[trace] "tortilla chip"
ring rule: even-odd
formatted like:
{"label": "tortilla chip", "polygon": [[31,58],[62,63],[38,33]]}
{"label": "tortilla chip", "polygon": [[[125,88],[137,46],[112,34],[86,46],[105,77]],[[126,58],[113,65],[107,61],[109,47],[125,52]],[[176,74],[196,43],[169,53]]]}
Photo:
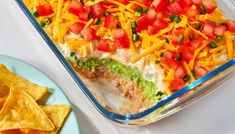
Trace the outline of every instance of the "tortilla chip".
{"label": "tortilla chip", "polygon": [[0,64],[0,75],[1,73],[0,77],[0,81],[2,81],[6,86],[10,87],[11,82],[14,78],[15,77],[14,73],[13,73],[6,68],[3,64]]}
{"label": "tortilla chip", "polygon": [[34,130],[27,129],[13,130],[8,130],[1,133],[0,131],[0,134],[57,134],[63,125],[65,120],[69,114],[70,110],[71,112],[71,107],[67,105],[55,105],[51,106],[41,106],[42,109],[48,116],[54,124],[55,125],[55,129],[52,131],[47,131],[49,132],[44,131]]}
{"label": "tortilla chip", "polygon": [[0,133],[1,134],[22,134],[20,130],[16,129],[17,130],[9,130],[1,132]]}
{"label": "tortilla chip", "polygon": [[65,120],[66,119],[68,115],[71,110],[71,107],[66,105],[54,105],[52,106],[41,106],[41,107],[43,110],[48,116],[52,121],[54,123],[55,127],[55,129],[54,130],[49,132],[34,130],[29,130],[28,133],[31,134],[57,134],[63,125]]}
{"label": "tortilla chip", "polygon": [[51,120],[50,120],[46,114],[30,96],[25,92],[20,89],[15,88],[17,87],[11,86],[9,95],[0,112],[0,131],[5,131],[5,130],[30,128],[33,129],[45,131],[52,131],[56,128],[55,127]]}
{"label": "tortilla chip", "polygon": [[[71,110],[71,107],[67,105],[53,105],[51,106],[41,106],[41,107],[43,110],[48,116],[52,121],[54,124],[56,128],[55,128],[53,132],[47,133],[48,134],[54,134],[58,133],[62,126],[63,126],[64,122],[69,114]],[[41,133],[39,134],[43,134],[45,133]]]}
{"label": "tortilla chip", "polygon": [[7,99],[7,96],[3,98],[0,98],[0,110],[1,110],[4,104]]}
{"label": "tortilla chip", "polygon": [[37,101],[38,100],[42,98],[48,92],[48,88],[46,87],[40,86],[33,83],[21,77],[16,75],[5,67],[3,64],[0,64],[0,81],[5,84],[9,89],[12,83],[13,84],[20,89],[21,89],[28,93],[33,99]]}
{"label": "tortilla chip", "polygon": [[0,82],[0,98],[3,98],[9,94],[9,89],[1,80]]}
{"label": "tortilla chip", "polygon": [[0,111],[2,107],[6,100],[9,93],[9,89],[5,84],[0,81]]}
{"label": "tortilla chip", "polygon": [[33,99],[37,101],[38,100],[42,98],[48,91],[48,88],[47,87],[39,86],[33,83],[32,83],[25,79],[19,76],[16,76],[12,81],[12,83],[10,83],[16,87],[18,88],[16,89],[21,89],[30,95]]}

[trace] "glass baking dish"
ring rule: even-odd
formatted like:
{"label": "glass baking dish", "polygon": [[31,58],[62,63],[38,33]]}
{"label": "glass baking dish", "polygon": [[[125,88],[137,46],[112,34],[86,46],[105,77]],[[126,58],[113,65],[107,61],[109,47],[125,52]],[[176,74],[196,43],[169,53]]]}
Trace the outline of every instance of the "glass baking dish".
{"label": "glass baking dish", "polygon": [[[85,79],[78,75],[71,65],[63,55],[61,52],[59,47],[55,44],[53,42],[40,26],[31,13],[24,4],[22,0],[16,0],[19,6],[31,22],[54,53],[70,74],[80,88],[97,110],[100,113],[105,117],[110,120],[117,123],[127,125],[144,125],[152,123],[164,118],[176,112],[197,101],[202,97],[210,93],[227,81],[232,78],[235,74],[235,58],[228,62],[222,65],[199,79],[188,85],[164,99],[153,105],[149,108],[139,113],[135,114],[120,114],[117,110],[121,100],[124,99],[120,95],[114,88],[110,88],[108,83],[96,82],[95,83]],[[225,15],[228,19],[235,20],[235,0],[230,0],[222,1],[224,0],[219,0],[218,3]]]}

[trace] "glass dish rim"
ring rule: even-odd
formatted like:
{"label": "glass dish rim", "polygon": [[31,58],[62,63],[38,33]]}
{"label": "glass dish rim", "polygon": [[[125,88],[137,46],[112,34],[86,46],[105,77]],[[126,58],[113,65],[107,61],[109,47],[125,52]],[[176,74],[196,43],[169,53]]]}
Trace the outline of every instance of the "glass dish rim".
{"label": "glass dish rim", "polygon": [[235,57],[231,60],[220,66],[206,75],[202,77],[188,85],[184,87],[180,90],[176,92],[162,100],[157,103],[156,103],[149,108],[139,113],[126,115],[119,114],[109,111],[102,106],[93,95],[87,87],[82,81],[73,68],[67,61],[66,59],[59,50],[49,37],[45,32],[40,26],[34,17],[28,9],[23,2],[23,0],[16,0],[17,3],[21,9],[33,25],[34,27],[42,37],[49,47],[53,52],[66,69],[85,95],[86,95],[89,100],[94,106],[98,111],[100,113],[107,118],[115,122],[120,123],[125,123],[120,121],[120,120],[129,121],[139,119],[148,115],[156,110],[161,107],[179,97],[192,90],[203,83],[212,78],[221,72],[222,72],[232,66],[235,65]]}

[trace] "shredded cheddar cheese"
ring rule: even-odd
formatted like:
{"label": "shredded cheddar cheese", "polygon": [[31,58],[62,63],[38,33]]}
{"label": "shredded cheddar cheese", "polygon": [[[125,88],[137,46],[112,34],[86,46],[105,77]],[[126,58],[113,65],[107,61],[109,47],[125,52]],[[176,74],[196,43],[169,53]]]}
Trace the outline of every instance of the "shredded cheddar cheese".
{"label": "shredded cheddar cheese", "polygon": [[191,30],[200,35],[207,40],[209,39],[205,34],[195,29],[191,26],[188,24],[188,26]]}
{"label": "shredded cheddar cheese", "polygon": [[161,47],[165,42],[166,41],[162,41],[160,42],[154,43],[153,46],[147,49],[142,53],[133,58],[132,58],[131,62],[134,63],[135,63],[143,57],[144,57],[149,54],[153,53],[155,51],[160,49]]}
{"label": "shredded cheddar cheese", "polygon": [[208,42],[204,40],[202,43],[202,45],[197,49],[196,50],[194,53],[194,55],[192,59],[190,60],[189,65],[190,69],[193,69],[196,57],[197,57],[200,51],[202,51],[202,49],[206,47],[208,44]]}
{"label": "shredded cheddar cheese", "polygon": [[[69,51],[74,52],[82,57],[100,56],[107,53],[111,57],[116,54],[125,59],[123,62],[137,66],[138,63],[143,70],[149,64],[155,64],[156,69],[160,69],[165,77],[162,79],[165,86],[164,93],[168,95],[179,89],[172,89],[171,85],[174,85],[174,80],[177,79],[183,80],[183,86],[191,83],[196,80],[199,76],[193,77],[192,69],[195,71],[198,66],[210,71],[232,59],[235,57],[235,33],[228,27],[230,26],[222,12],[219,8],[215,8],[213,11],[209,12],[205,9],[205,13],[201,13],[195,12],[194,17],[189,13],[200,10],[195,4],[189,7],[180,7],[185,11],[177,15],[170,10],[166,12],[155,9],[159,3],[155,1],[149,3],[132,0],[127,1],[107,0],[84,0],[80,3],[76,0],[24,0],[25,4],[32,13],[34,13],[36,19],[42,27],[55,43],[68,47]],[[37,5],[49,4],[53,12],[49,14],[37,16]],[[176,76],[176,70],[182,66],[184,70],[182,75],[190,75],[190,80],[186,81]],[[119,48],[128,53],[119,54]],[[125,32],[117,33],[118,28]],[[78,9],[73,9],[74,2]],[[46,19],[52,21],[45,24]],[[208,22],[209,27],[205,27],[206,22]],[[178,1],[173,1],[177,3]],[[221,37],[217,35],[222,35]]]}
{"label": "shredded cheddar cheese", "polygon": [[234,54],[233,49],[233,45],[232,41],[230,37],[231,37],[230,32],[225,32],[224,35],[224,37],[226,41],[227,47],[228,58],[230,61],[233,57],[233,52]]}

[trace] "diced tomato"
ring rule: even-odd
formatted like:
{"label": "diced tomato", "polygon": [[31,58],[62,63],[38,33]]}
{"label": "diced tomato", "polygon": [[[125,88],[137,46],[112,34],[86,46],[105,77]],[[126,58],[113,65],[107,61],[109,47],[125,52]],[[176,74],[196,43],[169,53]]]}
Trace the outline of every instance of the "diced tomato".
{"label": "diced tomato", "polygon": [[235,21],[233,20],[227,20],[226,23],[227,27],[230,32],[235,32]]}
{"label": "diced tomato", "polygon": [[105,6],[107,7],[116,8],[118,7],[118,5],[111,3],[107,1],[102,1],[101,3]]}
{"label": "diced tomato", "polygon": [[168,11],[173,14],[178,14],[182,13],[183,9],[182,8],[179,4],[178,2],[175,2],[171,3],[171,4],[167,6]]}
{"label": "diced tomato", "polygon": [[200,46],[203,40],[203,38],[201,37],[199,37],[195,39],[190,42],[190,46],[191,46],[196,49]]}
{"label": "diced tomato", "polygon": [[36,6],[36,10],[39,16],[45,16],[49,15],[53,13],[53,11],[49,3],[45,3],[47,4],[41,5]]}
{"label": "diced tomato", "polygon": [[184,30],[182,29],[174,29],[172,32],[172,43],[176,45],[181,45],[185,43],[185,39],[183,39],[180,43],[179,40],[180,36],[183,36],[184,34]]}
{"label": "diced tomato", "polygon": [[181,7],[189,7],[193,4],[192,0],[179,0],[179,3]]}
{"label": "diced tomato", "polygon": [[93,40],[97,39],[96,32],[95,30],[89,27],[85,28],[83,28],[81,32],[81,34],[84,40],[90,41]]}
{"label": "diced tomato", "polygon": [[210,23],[212,22],[206,21],[204,24],[202,32],[207,35],[212,37],[214,34],[213,35],[214,31],[214,26],[215,28],[214,24]]}
{"label": "diced tomato", "polygon": [[91,14],[90,7],[83,6],[82,10],[80,11],[79,11],[78,15],[80,20],[87,21],[89,20],[89,14],[90,12]]}
{"label": "diced tomato", "polygon": [[137,32],[139,32],[143,30],[147,29],[149,22],[149,21],[146,15],[141,16],[140,18],[138,18],[136,22],[137,22],[137,29],[136,27]]}
{"label": "diced tomato", "polygon": [[202,1],[204,0],[192,0],[193,4],[195,4],[198,8],[201,4],[202,6]]}
{"label": "diced tomato", "polygon": [[128,4],[129,0],[116,0],[119,2],[123,4]]}
{"label": "diced tomato", "polygon": [[105,9],[102,3],[98,3],[91,6],[91,11],[94,18],[100,17],[105,13]]}
{"label": "diced tomato", "polygon": [[217,7],[217,5],[214,0],[202,0],[202,4],[203,4],[207,13],[210,13],[214,11]]}
{"label": "diced tomato", "polygon": [[147,19],[152,22],[149,23],[153,22],[151,23],[153,23],[155,19],[157,14],[155,10],[153,9],[149,9],[149,10],[146,15],[147,15]]}
{"label": "diced tomato", "polygon": [[114,36],[114,39],[117,46],[121,48],[129,48],[130,46],[129,40],[126,33],[124,29],[116,29]]}
{"label": "diced tomato", "polygon": [[152,3],[152,4],[155,8],[157,12],[158,11],[159,12],[165,10],[163,9],[167,9],[166,8],[169,4],[168,0],[154,0]]}
{"label": "diced tomato", "polygon": [[173,52],[167,51],[165,51],[163,55],[163,58],[169,59],[173,58],[174,55]]}
{"label": "diced tomato", "polygon": [[116,48],[116,47],[114,43],[115,42],[110,41],[112,40],[106,39],[102,39],[99,41],[99,45],[97,46],[97,50],[105,52],[115,52]]}
{"label": "diced tomato", "polygon": [[109,16],[106,16],[104,23],[104,27],[111,29],[116,29],[117,24],[119,24],[118,20],[113,16],[111,15],[107,15]]}
{"label": "diced tomato", "polygon": [[167,63],[171,68],[176,69],[177,69],[177,68],[179,65],[179,63],[175,60],[172,58],[170,59],[169,60],[168,58]]}
{"label": "diced tomato", "polygon": [[157,27],[149,25],[147,29],[149,35],[153,35],[157,33],[159,32],[157,31],[161,30]]}
{"label": "diced tomato", "polygon": [[160,19],[156,19],[153,24],[153,26],[149,25],[147,29],[148,33],[151,35],[155,34],[160,30],[166,28],[168,26],[168,22],[164,21],[166,20]]}
{"label": "diced tomato", "polygon": [[78,22],[75,23],[69,27],[69,30],[75,34],[80,34],[81,30],[84,28],[85,24]]}
{"label": "diced tomato", "polygon": [[196,77],[199,78],[207,74],[208,72],[208,70],[203,67],[199,66],[195,66]]}
{"label": "diced tomato", "polygon": [[167,51],[165,52],[164,53],[162,59],[161,57],[161,62],[165,63],[171,67],[171,68],[176,69],[178,68],[179,64],[178,62],[174,60],[174,58],[176,54],[172,52],[168,51]]}
{"label": "diced tomato", "polygon": [[137,1],[146,5],[150,5],[151,0],[137,0]]}
{"label": "diced tomato", "polygon": [[197,17],[195,16],[199,14],[199,13],[197,9],[193,9],[192,7],[186,7],[185,9],[184,7],[184,12],[187,17],[190,18],[194,18]]}
{"label": "diced tomato", "polygon": [[184,83],[183,79],[174,79],[171,83],[169,87],[171,91],[176,91],[182,89],[184,87]]}
{"label": "diced tomato", "polygon": [[82,9],[82,3],[80,2],[77,1],[79,0],[71,0],[71,2],[69,6],[68,11],[69,12],[73,14],[78,16],[79,13]]}
{"label": "diced tomato", "polygon": [[191,49],[187,46],[184,46],[180,48],[181,54],[182,54],[182,58],[181,61],[184,61],[188,63],[193,57],[193,53]]}
{"label": "diced tomato", "polygon": [[174,77],[177,79],[183,79],[185,77],[186,73],[186,72],[183,67],[181,64],[180,67],[179,65],[175,72]]}
{"label": "diced tomato", "polygon": [[216,25],[214,29],[214,34],[218,36],[222,36],[225,31],[226,31],[226,27],[222,25]]}
{"label": "diced tomato", "polygon": [[164,21],[166,20],[160,19],[156,19],[154,23],[153,22],[153,26],[158,27],[156,28],[162,29],[166,28],[168,26],[168,22]]}

